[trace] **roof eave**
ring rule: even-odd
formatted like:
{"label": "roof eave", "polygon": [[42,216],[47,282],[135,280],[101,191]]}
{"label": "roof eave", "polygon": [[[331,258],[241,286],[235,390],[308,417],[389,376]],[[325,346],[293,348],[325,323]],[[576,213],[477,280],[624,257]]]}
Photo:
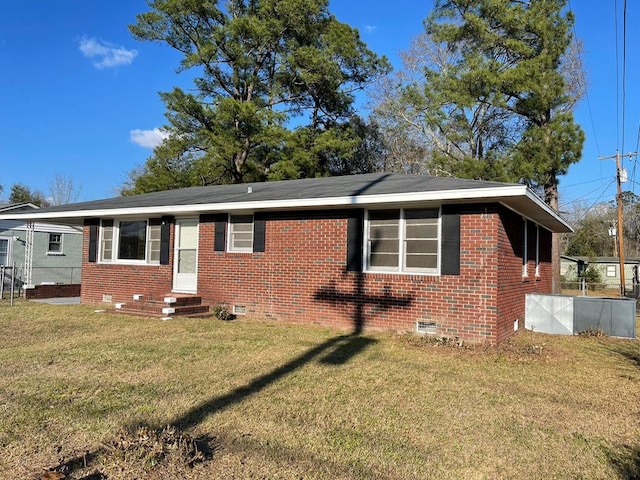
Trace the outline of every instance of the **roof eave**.
{"label": "roof eave", "polygon": [[[273,200],[250,200],[239,202],[230,202],[199,204],[173,205],[146,207],[94,209],[60,212],[33,212],[20,214],[19,219],[57,222],[73,225],[80,225],[85,218],[123,217],[159,215],[179,215],[198,214],[208,212],[279,210],[349,207],[363,207],[381,205],[399,205],[423,202],[449,202],[462,203],[470,201],[474,203],[485,202],[498,202],[519,213],[528,217],[552,231],[565,232],[573,231],[569,224],[547,205],[523,185],[508,185],[496,187],[384,194],[330,197],[326,198],[304,198]],[[16,215],[0,215],[0,219],[15,219]]]}

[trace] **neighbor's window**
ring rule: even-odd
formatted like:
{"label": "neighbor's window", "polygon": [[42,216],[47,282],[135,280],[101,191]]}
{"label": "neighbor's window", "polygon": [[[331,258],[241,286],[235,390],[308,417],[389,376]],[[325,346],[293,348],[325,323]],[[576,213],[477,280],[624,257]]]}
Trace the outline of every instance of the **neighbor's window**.
{"label": "neighbor's window", "polygon": [[439,209],[400,209],[392,210],[369,211],[367,222],[367,264],[369,270],[380,271],[405,272],[438,273],[439,264]]}
{"label": "neighbor's window", "polygon": [[617,269],[616,265],[607,265],[606,268],[606,276],[609,277],[616,277],[617,275]]}
{"label": "neighbor's window", "polygon": [[62,254],[62,234],[56,233],[50,233],[49,236],[48,249],[48,253],[53,254]]}
{"label": "neighbor's window", "polygon": [[125,220],[121,221],[107,220],[102,221],[100,248],[100,258],[102,262],[134,262],[158,264],[160,256],[160,220],[155,218],[150,220]]}
{"label": "neighbor's window", "polygon": [[253,215],[230,215],[229,220],[229,239],[228,244],[230,252],[253,252]]}

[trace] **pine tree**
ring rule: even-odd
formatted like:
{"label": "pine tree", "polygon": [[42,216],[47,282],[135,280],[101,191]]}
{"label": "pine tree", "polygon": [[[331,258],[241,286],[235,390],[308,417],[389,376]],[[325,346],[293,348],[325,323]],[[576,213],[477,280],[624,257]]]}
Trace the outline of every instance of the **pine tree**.
{"label": "pine tree", "polygon": [[323,146],[340,151],[358,143],[353,131],[345,128],[353,114],[354,94],[375,75],[388,69],[387,61],[370,51],[360,39],[357,30],[340,22],[328,11],[328,0],[230,0],[226,2],[199,0],[154,0],[149,3],[152,10],[137,16],[137,23],[129,27],[136,39],[166,44],[183,54],[180,70],[195,70],[195,94],[177,88],[161,96],[167,108],[169,138],[154,153],[143,168],[132,172],[123,193],[133,193],[196,184],[235,183],[273,178],[293,178],[328,174],[321,161]]}

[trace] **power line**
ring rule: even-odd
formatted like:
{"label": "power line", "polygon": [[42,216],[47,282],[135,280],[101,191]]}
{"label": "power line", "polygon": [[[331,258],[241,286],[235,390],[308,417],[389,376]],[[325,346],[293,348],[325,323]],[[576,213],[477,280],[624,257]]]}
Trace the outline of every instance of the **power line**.
{"label": "power line", "polygon": [[622,130],[621,134],[622,138],[621,146],[621,150],[624,154],[625,135],[626,103],[626,36],[627,4],[627,0],[624,0],[623,5],[623,56],[622,61],[623,65],[622,74]]}
{"label": "power line", "polygon": [[617,0],[614,0],[614,20],[615,42],[615,61],[616,69],[615,67],[616,75],[616,140],[619,141],[620,137],[620,113],[619,115],[620,101],[619,97],[620,95],[619,64],[618,29],[618,4]]}
{"label": "power line", "polygon": [[[586,209],[585,210],[582,216],[577,219],[576,222],[578,222],[582,220],[595,205],[599,204],[607,189],[613,184],[615,180],[613,179],[612,179],[605,189],[602,190],[598,189],[591,193],[595,192],[600,191],[600,194],[594,202]],[[573,204],[574,203],[580,198],[573,200]]]}
{"label": "power line", "polygon": [[615,180],[613,177],[604,188],[599,187],[592,191],[574,199],[570,202],[562,204],[560,209],[563,210],[565,206],[574,203],[578,202],[589,197],[593,194],[599,192],[599,196],[597,198],[589,207],[587,211],[600,202],[600,201],[608,189],[608,188],[612,186]]}

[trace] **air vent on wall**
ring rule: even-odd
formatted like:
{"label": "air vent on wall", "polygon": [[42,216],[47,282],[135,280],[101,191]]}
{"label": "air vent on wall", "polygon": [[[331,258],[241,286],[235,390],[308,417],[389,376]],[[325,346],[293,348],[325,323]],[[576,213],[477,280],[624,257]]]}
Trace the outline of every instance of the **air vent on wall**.
{"label": "air vent on wall", "polygon": [[232,311],[233,314],[236,315],[245,315],[246,313],[246,306],[242,305],[234,305]]}
{"label": "air vent on wall", "polygon": [[434,322],[430,322],[418,321],[416,327],[416,329],[418,333],[429,334],[435,335],[437,330],[437,324]]}

